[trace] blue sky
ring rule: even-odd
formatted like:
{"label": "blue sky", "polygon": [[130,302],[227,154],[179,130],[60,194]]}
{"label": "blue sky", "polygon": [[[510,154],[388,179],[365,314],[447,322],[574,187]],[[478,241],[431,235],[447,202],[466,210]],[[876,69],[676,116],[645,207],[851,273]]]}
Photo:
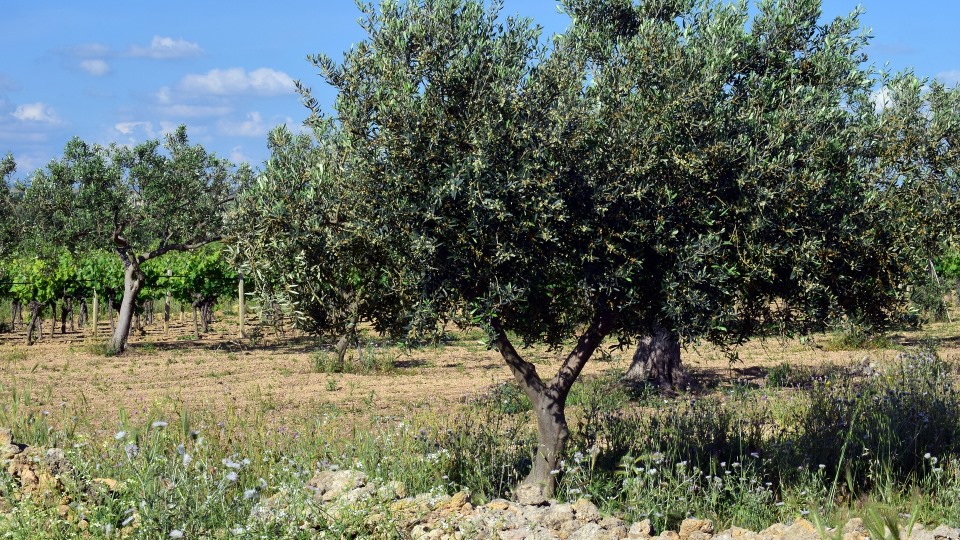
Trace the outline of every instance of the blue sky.
{"label": "blue sky", "polygon": [[[359,14],[353,0],[279,0],[275,2],[244,2],[168,0],[164,2],[117,1],[7,0],[0,21],[0,154],[13,153],[18,163],[18,177],[24,177],[61,153],[65,142],[75,135],[91,142],[128,144],[159,137],[179,124],[186,124],[192,140],[225,157],[259,166],[267,157],[265,133],[277,124],[299,125],[307,114],[292,86],[297,78],[312,88],[328,111],[334,97],[305,58],[307,54],[323,52],[336,58],[364,37],[356,21]],[[952,86],[960,81],[960,3],[953,0],[863,0],[863,25],[872,28],[874,37],[868,52],[873,63],[896,70],[912,66],[919,75],[939,78]],[[550,33],[562,31],[568,19],[558,13],[555,0],[506,0],[504,13],[531,16]],[[858,5],[854,0],[824,0],[824,18],[848,13]]]}

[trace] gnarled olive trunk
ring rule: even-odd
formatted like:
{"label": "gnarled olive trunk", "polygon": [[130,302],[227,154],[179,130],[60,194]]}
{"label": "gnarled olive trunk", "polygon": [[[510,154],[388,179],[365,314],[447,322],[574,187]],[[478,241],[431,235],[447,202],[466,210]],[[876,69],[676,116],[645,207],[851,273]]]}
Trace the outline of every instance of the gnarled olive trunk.
{"label": "gnarled olive trunk", "polygon": [[131,262],[126,265],[124,275],[124,293],[122,298],[116,326],[108,347],[112,353],[117,354],[125,350],[133,319],[135,303],[138,295],[144,284],[145,278],[137,262]]}
{"label": "gnarled olive trunk", "polygon": [[556,376],[547,381],[542,380],[533,364],[522,359],[511,343],[497,318],[490,320],[496,336],[495,344],[513,374],[515,379],[530,400],[537,418],[538,434],[537,452],[530,472],[515,492],[516,499],[525,504],[540,504],[553,495],[557,484],[557,469],[569,438],[569,430],[565,414],[565,402],[570,389],[588,360],[610,330],[613,324],[613,315],[609,313],[600,313],[579,340],[576,346],[568,355]]}
{"label": "gnarled olive trunk", "polygon": [[624,377],[626,381],[637,384],[648,383],[655,384],[665,391],[673,391],[684,388],[688,382],[688,375],[681,363],[681,349],[678,337],[669,330],[659,326],[654,328],[651,335],[640,339],[632,360],[631,364]]}

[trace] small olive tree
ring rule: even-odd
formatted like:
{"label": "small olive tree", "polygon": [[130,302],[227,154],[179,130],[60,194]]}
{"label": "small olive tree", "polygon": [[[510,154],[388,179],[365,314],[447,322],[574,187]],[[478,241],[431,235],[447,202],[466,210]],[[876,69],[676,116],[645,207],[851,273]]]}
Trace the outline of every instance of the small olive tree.
{"label": "small olive tree", "polygon": [[332,124],[318,125],[315,136],[304,134],[294,135],[286,127],[278,127],[267,137],[271,155],[262,173],[241,190],[237,198],[236,211],[231,215],[229,251],[237,265],[252,282],[254,294],[259,297],[262,310],[279,309],[282,315],[292,318],[298,327],[313,334],[337,336],[336,359],[342,364],[349,346],[356,342],[358,324],[362,321],[372,322],[380,332],[401,333],[407,318],[388,319],[375,317],[372,312],[392,303],[391,313],[402,313],[406,308],[396,304],[405,296],[403,282],[390,273],[390,249],[358,230],[353,209],[367,201],[350,197],[363,197],[363,193],[348,193],[339,186],[344,174],[336,133]]}

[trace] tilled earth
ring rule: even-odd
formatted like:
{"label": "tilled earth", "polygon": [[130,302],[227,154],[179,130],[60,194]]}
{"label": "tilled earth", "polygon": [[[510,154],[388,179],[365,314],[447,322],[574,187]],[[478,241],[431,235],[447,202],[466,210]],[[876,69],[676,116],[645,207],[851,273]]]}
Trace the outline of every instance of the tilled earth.
{"label": "tilled earth", "polygon": [[[314,368],[314,354],[324,345],[312,337],[268,334],[255,342],[237,337],[235,322],[221,320],[202,339],[192,339],[192,322],[174,322],[166,334],[158,323],[131,337],[129,350],[121,356],[105,357],[97,350],[109,331],[109,324],[101,323],[97,342],[88,330],[48,335],[32,346],[25,346],[23,332],[0,334],[0,384],[5,392],[30,390],[36,406],[82,408],[108,424],[123,410],[134,411],[168,399],[195,409],[213,410],[254,408],[285,417],[311,413],[326,405],[345,410],[374,410],[387,414],[399,414],[413,407],[443,407],[511,379],[510,372],[495,351],[488,350],[477,330],[452,332],[453,339],[441,346],[407,350],[391,346],[369,345],[362,353],[389,367],[388,371],[365,374],[319,373]],[[894,335],[892,348],[869,350],[834,350],[835,336],[819,336],[814,346],[797,341],[764,340],[750,343],[739,349],[739,360],[732,363],[726,354],[708,345],[684,350],[684,361],[691,370],[696,385],[708,388],[739,382],[762,384],[768,369],[785,361],[795,365],[844,364],[892,359],[902,348],[931,337],[939,340],[941,356],[948,360],[960,360],[960,324],[932,324],[922,332]],[[603,359],[598,353],[584,371],[587,376],[609,371],[621,374],[627,365],[630,351],[611,350]],[[553,376],[564,353],[534,348],[520,351],[536,364],[542,376]]]}

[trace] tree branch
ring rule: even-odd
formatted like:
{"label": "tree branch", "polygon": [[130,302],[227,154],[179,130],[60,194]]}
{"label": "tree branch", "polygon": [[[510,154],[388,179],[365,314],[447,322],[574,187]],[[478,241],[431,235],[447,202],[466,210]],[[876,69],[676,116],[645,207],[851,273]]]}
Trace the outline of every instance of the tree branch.
{"label": "tree branch", "polygon": [[516,380],[534,404],[539,402],[544,389],[544,385],[533,364],[524,360],[516,351],[506,334],[498,317],[492,317],[490,323],[495,332],[495,345],[510,368]]}
{"label": "tree branch", "polygon": [[191,243],[179,243],[163,245],[152,251],[144,253],[144,254],[138,257],[139,264],[172,251],[190,251],[214,242],[220,241],[223,238],[218,236]]}
{"label": "tree branch", "polygon": [[548,386],[555,391],[560,398],[566,397],[573,383],[578,377],[586,363],[604,339],[610,332],[614,322],[614,314],[607,309],[596,314],[592,323],[585,333],[580,337],[576,346],[567,357],[555,377],[549,381]]}

